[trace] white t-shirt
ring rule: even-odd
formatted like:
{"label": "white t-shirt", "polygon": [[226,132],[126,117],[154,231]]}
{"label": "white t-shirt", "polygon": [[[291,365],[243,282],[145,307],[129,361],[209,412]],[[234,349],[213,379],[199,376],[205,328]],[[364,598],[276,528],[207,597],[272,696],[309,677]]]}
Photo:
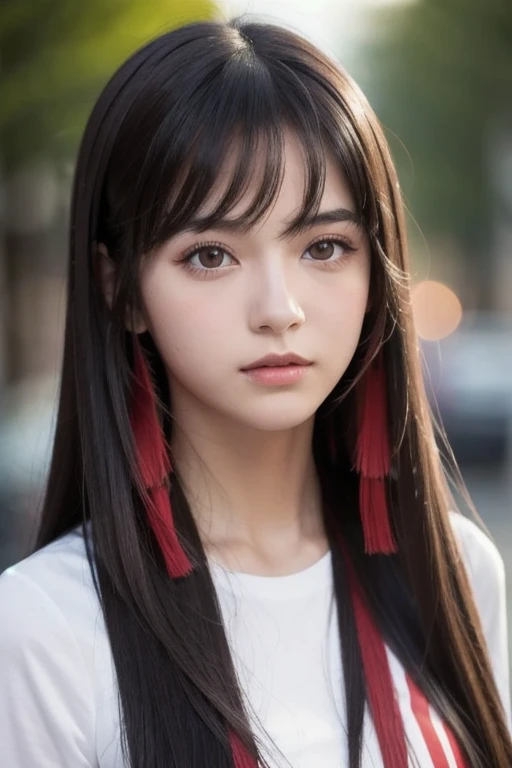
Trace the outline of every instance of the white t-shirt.
{"label": "white t-shirt", "polygon": [[[122,768],[115,675],[109,643],[90,573],[80,530],[68,534],[4,572],[0,580],[0,765],[16,768]],[[210,561],[232,652],[243,689],[253,713],[253,728],[260,736],[267,732],[294,768],[339,768],[347,763],[346,715],[336,613],[331,574],[330,552],[305,570],[288,576],[266,577],[231,572]],[[459,539],[479,609],[498,686],[510,721],[509,679],[504,564],[498,550],[471,520],[454,513],[451,517]],[[388,649],[391,669],[407,734],[421,768],[434,768],[422,725],[401,664]],[[383,768],[373,723],[366,712],[364,728],[363,768]],[[449,768],[457,768],[443,724],[430,706],[422,715],[444,752]],[[272,751],[271,766],[284,768],[286,761]]]}

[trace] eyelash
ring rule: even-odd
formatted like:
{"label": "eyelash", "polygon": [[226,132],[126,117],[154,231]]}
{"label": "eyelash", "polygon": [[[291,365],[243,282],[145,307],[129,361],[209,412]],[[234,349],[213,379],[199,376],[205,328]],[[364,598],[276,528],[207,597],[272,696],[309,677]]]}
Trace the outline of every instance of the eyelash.
{"label": "eyelash", "polygon": [[[186,252],[178,262],[186,269],[194,274],[207,279],[211,275],[216,275],[221,271],[227,269],[227,267],[215,267],[211,268],[203,267],[198,267],[191,265],[190,261],[201,249],[209,247],[218,248],[231,258],[235,259],[226,248],[219,242],[212,241],[196,244]],[[354,252],[358,249],[351,245],[344,239],[337,236],[333,235],[320,237],[307,246],[304,252],[305,253],[319,243],[330,242],[343,248],[346,252],[340,257],[331,261],[327,261],[311,259],[310,260],[322,265],[323,268],[333,269],[344,263],[349,254]]]}

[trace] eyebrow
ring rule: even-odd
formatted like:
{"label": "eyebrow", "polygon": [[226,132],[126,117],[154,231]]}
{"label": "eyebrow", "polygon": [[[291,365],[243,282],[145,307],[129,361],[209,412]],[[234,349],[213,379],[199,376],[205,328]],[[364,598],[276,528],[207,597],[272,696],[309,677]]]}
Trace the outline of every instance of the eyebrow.
{"label": "eyebrow", "polygon": [[[302,232],[306,229],[325,224],[348,222],[363,230],[363,223],[360,217],[354,211],[342,207],[334,209],[320,212],[313,215],[306,217],[299,225],[289,224],[278,238],[283,239],[290,236],[290,234]],[[200,233],[208,228],[230,232],[241,232],[244,228],[240,221],[229,219],[219,219],[211,224],[208,216],[203,217],[195,217],[185,226],[185,231],[196,233]]]}

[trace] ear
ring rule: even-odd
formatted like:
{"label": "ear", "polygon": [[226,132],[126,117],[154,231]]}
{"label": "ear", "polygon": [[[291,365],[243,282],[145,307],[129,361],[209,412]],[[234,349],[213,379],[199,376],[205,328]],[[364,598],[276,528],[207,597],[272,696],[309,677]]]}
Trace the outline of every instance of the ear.
{"label": "ear", "polygon": [[[94,266],[95,276],[98,284],[101,288],[106,303],[111,310],[114,301],[117,285],[117,269],[116,265],[109,256],[106,246],[102,243],[94,243]],[[132,307],[127,307],[125,319],[125,325],[128,330],[138,334],[145,332],[147,329],[147,324],[139,310],[133,310]]]}

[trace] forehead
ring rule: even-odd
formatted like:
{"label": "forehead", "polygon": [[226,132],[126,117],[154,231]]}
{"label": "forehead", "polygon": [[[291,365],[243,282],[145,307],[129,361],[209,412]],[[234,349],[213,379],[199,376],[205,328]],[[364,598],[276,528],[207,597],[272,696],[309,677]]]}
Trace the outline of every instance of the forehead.
{"label": "forehead", "polygon": [[[285,222],[291,222],[301,212],[309,183],[308,168],[303,147],[294,134],[288,131],[283,135],[283,158],[279,190],[269,209],[257,225],[256,229],[277,227],[281,231]],[[328,209],[344,208],[355,211],[353,195],[340,165],[330,150],[323,148],[325,174],[319,210]],[[240,160],[237,142],[234,142],[233,149],[228,152],[225,160],[217,175],[216,183],[209,196],[198,212],[199,218],[206,217],[213,212],[223,198],[237,172]],[[244,190],[230,210],[228,219],[243,220],[245,212],[250,210],[255,195],[261,188],[264,170],[264,163],[261,158],[261,153],[266,151],[263,141],[256,152]]]}

